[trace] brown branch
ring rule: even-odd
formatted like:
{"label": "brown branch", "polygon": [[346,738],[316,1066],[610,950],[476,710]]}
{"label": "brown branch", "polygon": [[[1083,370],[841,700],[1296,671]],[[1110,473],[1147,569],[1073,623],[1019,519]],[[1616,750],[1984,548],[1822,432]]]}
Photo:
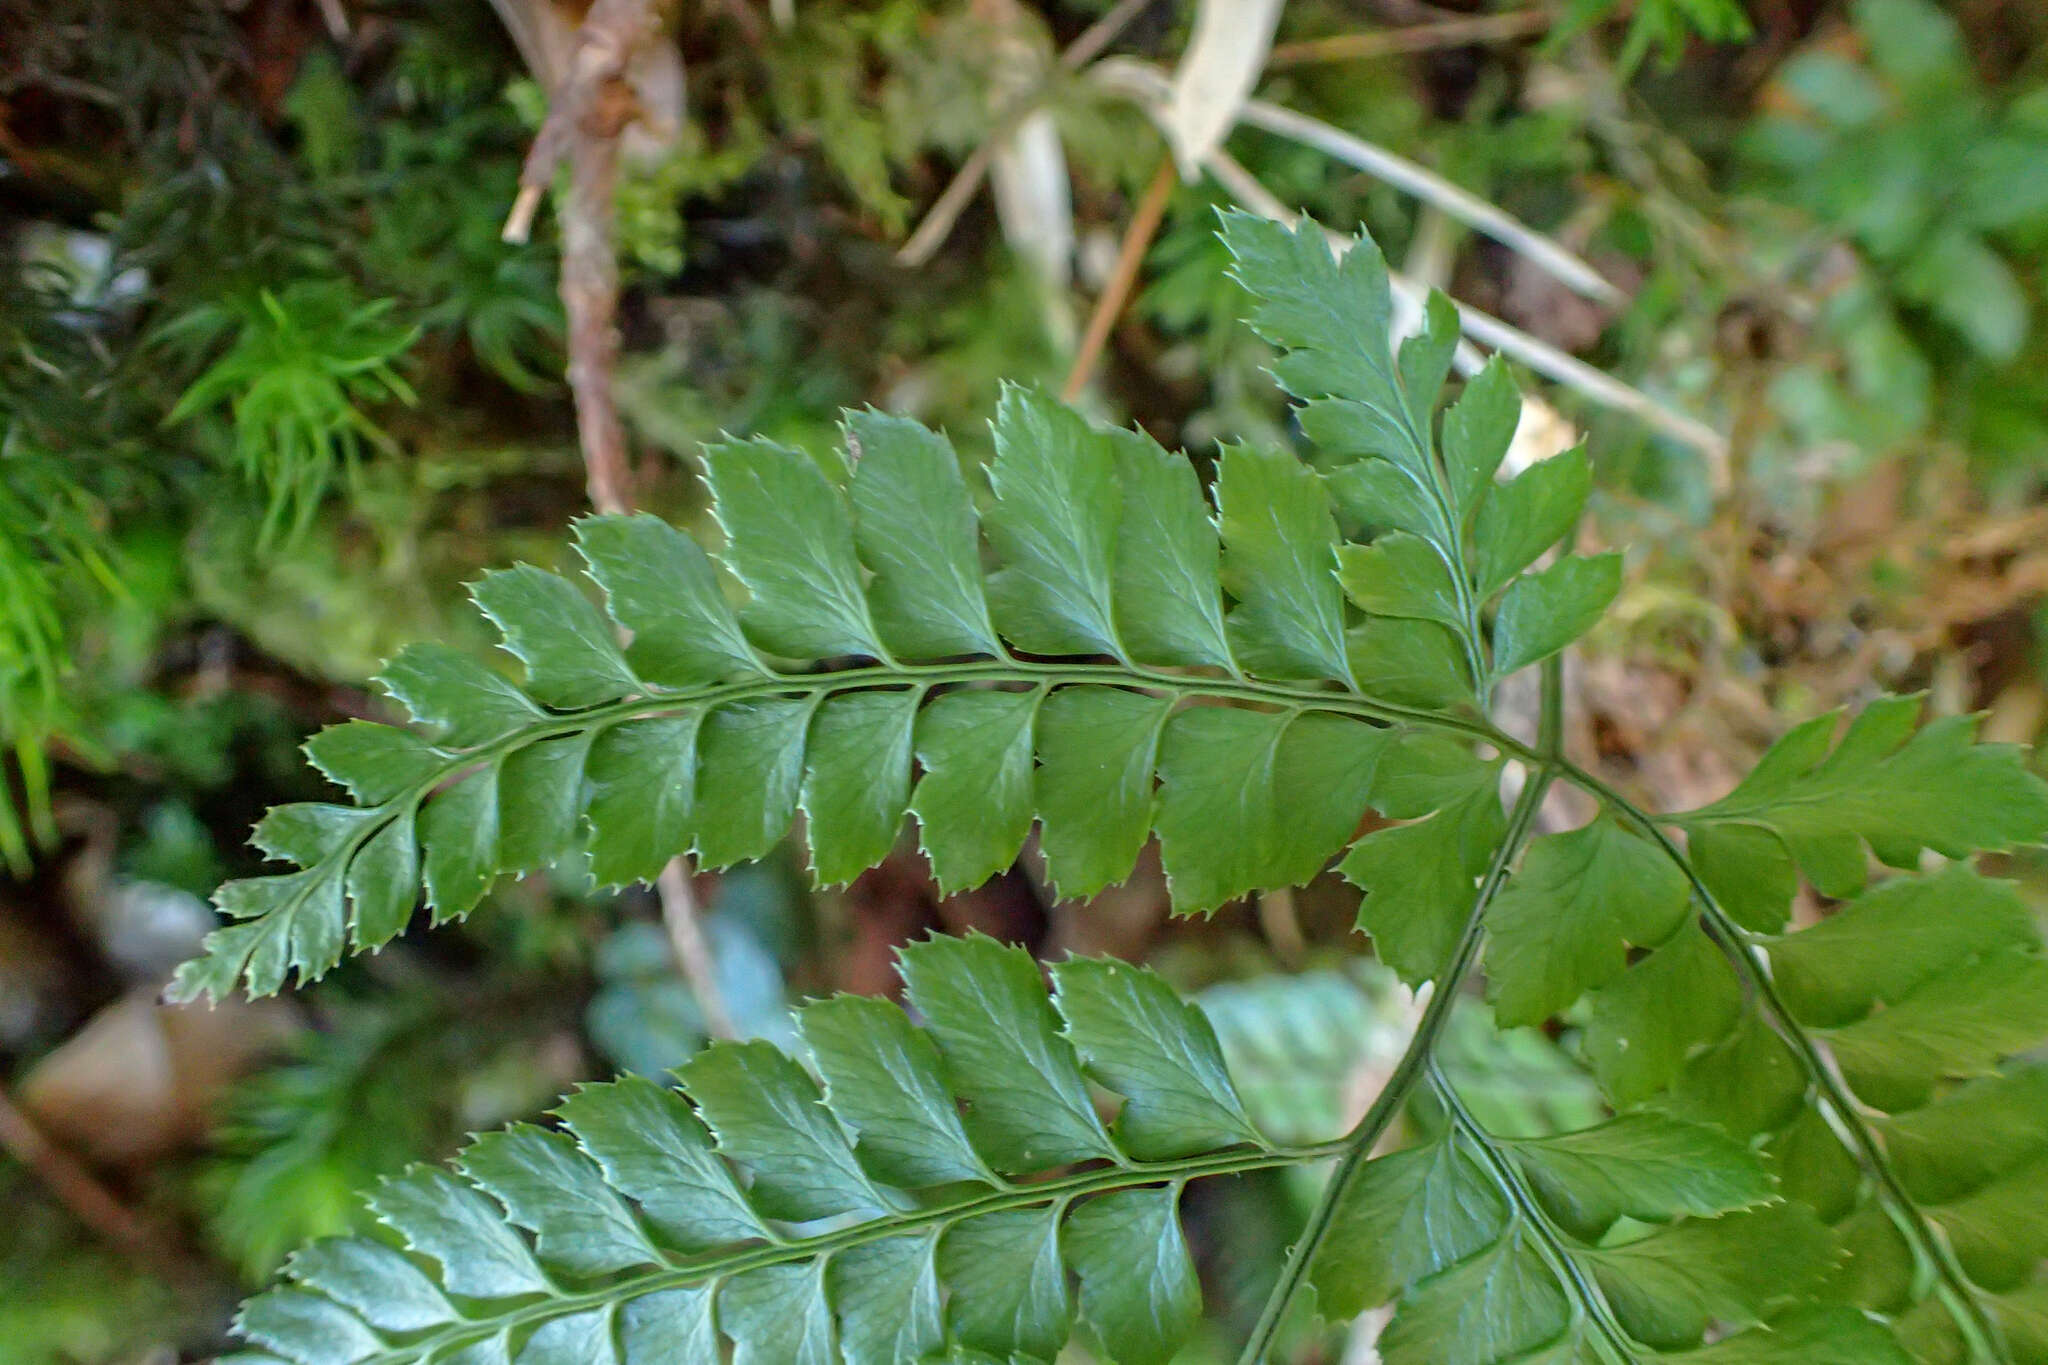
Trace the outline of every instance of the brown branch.
{"label": "brown branch", "polygon": [[1143,259],[1159,227],[1177,177],[1171,154],[1164,156],[1135,209],[1122,241],[1113,271],[1097,302],[1061,392],[1062,400],[1070,403],[1078,398],[1094,370],[1139,275]]}
{"label": "brown branch", "polygon": [[599,513],[625,512],[632,504],[632,484],[624,434],[611,388],[619,347],[616,323],[618,279],[613,237],[620,134],[642,112],[625,75],[634,52],[659,34],[660,20],[652,0],[596,0],[577,33],[572,58],[521,170],[521,188],[502,234],[510,242],[525,241],[536,209],[564,159],[570,164],[570,185],[562,210],[562,258],[560,290],[567,321],[567,378],[574,400],[591,504]]}
{"label": "brown branch", "polygon": [[656,885],[665,924],[677,962],[698,1003],[707,1034],[716,1039],[732,1039],[738,1035],[717,983],[715,957],[703,929],[689,869],[684,857],[672,860],[660,873]]}
{"label": "brown branch", "polygon": [[154,1229],[111,1192],[84,1163],[46,1136],[30,1117],[0,1087],[0,1147],[38,1179],[48,1191],[88,1229],[155,1271],[160,1272],[179,1263]]}

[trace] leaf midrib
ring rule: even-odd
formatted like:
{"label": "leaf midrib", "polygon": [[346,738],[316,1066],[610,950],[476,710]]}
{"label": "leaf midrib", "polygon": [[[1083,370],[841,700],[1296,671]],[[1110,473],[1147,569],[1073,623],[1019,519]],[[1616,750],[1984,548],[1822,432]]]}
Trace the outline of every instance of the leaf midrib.
{"label": "leaf midrib", "polygon": [[[1373,699],[1358,693],[1169,673],[1126,664],[1045,664],[1015,659],[939,665],[880,665],[823,673],[773,675],[691,689],[660,689],[582,710],[553,713],[487,743],[459,751],[420,783],[379,805],[363,809],[388,811],[386,818],[365,821],[328,857],[307,870],[350,862],[364,844],[396,814],[415,807],[454,775],[495,761],[522,747],[614,723],[698,706],[711,707],[760,697],[812,692],[814,704],[833,692],[898,687],[926,689],[951,683],[1010,682],[1047,686],[1091,684],[1145,689],[1173,694],[1176,702],[1199,697],[1326,711],[1378,722],[1411,724],[1461,733],[1520,755],[1526,747],[1484,722]],[[289,908],[298,909],[305,897],[299,896]]]}

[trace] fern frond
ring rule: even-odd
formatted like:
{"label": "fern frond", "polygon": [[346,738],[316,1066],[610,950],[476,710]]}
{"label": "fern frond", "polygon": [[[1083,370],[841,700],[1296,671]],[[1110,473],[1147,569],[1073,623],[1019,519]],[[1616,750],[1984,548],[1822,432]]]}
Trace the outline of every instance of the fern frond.
{"label": "fern frond", "polygon": [[[1200,1296],[1174,1209],[1189,1178],[1311,1161],[1320,1149],[1273,1148],[1249,1125],[1205,1019],[1148,971],[1084,958],[1055,966],[1051,996],[1025,953],[975,937],[921,942],[902,951],[908,994],[927,1026],[915,1029],[897,1006],[845,996],[804,1006],[799,1023],[819,1078],[767,1043],[716,1043],[683,1067],[681,1092],[638,1077],[578,1091],[559,1109],[560,1128],[516,1127],[479,1139],[449,1172],[420,1168],[386,1183],[370,1201],[390,1240],[351,1238],[315,1244],[290,1262],[286,1283],[245,1306],[239,1330],[276,1359],[304,1362],[717,1360],[723,1335],[742,1361],[902,1362],[937,1355],[953,1343],[997,1357],[1052,1358],[1080,1320],[1111,1359],[1165,1362],[1193,1324]],[[1123,1096],[1114,1124],[1099,1119],[1089,1080]]]}
{"label": "fern frond", "polygon": [[[993,501],[982,519],[947,441],[901,417],[851,414],[845,463],[748,440],[706,454],[724,567],[746,592],[737,614],[728,606],[717,568],[695,542],[650,516],[580,523],[578,545],[608,605],[602,612],[571,581],[526,565],[486,576],[474,596],[526,669],[523,687],[440,646],[413,647],[391,662],[381,683],[432,736],[353,721],[314,738],[308,754],[361,804],[280,808],[257,829],[258,846],[304,870],[223,887],[219,906],[235,919],[178,978],[178,996],[220,995],[242,978],[256,994],[321,975],[348,949],[376,948],[403,927],[420,883],[437,922],[467,913],[499,874],[536,868],[584,846],[602,883],[649,880],[678,853],[717,867],[764,855],[803,811],[817,880],[840,884],[883,858],[910,812],[942,889],[962,889],[1008,868],[1035,821],[1060,894],[1085,896],[1123,878],[1156,832],[1176,908],[1205,913],[1245,893],[1307,881],[1350,839],[1368,805],[1408,818],[1454,803],[1470,834],[1446,875],[1455,881],[1498,824],[1497,763],[1475,757],[1470,739],[1500,740],[1475,709],[1490,680],[1559,649],[1616,586],[1612,556],[1522,573],[1544,545],[1525,532],[1517,549],[1477,556],[1467,534],[1491,506],[1490,477],[1514,428],[1513,386],[1495,370],[1446,412],[1441,461],[1429,429],[1456,328],[1441,307],[1395,371],[1367,367],[1349,323],[1385,309],[1383,268],[1364,245],[1328,289],[1351,292],[1346,312],[1303,342],[1284,367],[1296,385],[1370,384],[1365,398],[1319,400],[1320,425],[1356,453],[1398,437],[1398,459],[1361,459],[1397,471],[1433,518],[1364,546],[1339,544],[1334,483],[1278,451],[1234,447],[1220,459],[1213,513],[1190,464],[1138,433],[1104,430],[1026,390],[1007,390],[994,423]],[[1429,925],[1398,962],[1426,976],[1457,906],[1404,903],[1406,865],[1383,856],[1399,834],[1364,843],[1346,872]],[[1236,218],[1229,229],[1246,278],[1271,288],[1328,252],[1319,239]],[[1583,478],[1544,495],[1555,539],[1586,492]],[[1441,606],[1428,608],[1415,584],[1426,563]],[[1501,600],[1491,633],[1477,614],[1491,596]],[[979,527],[997,558],[985,575]]]}
{"label": "fern frond", "polygon": [[[1189,1179],[1318,1162],[1341,1144],[1275,1147],[1250,1124],[1207,1020],[1149,971],[1083,958],[1054,965],[1050,994],[1028,955],[977,936],[925,941],[902,950],[903,976],[923,1029],[884,1001],[841,996],[803,1006],[799,1025],[817,1075],[767,1043],[716,1043],[682,1068],[680,1092],[639,1077],[582,1089],[559,1108],[560,1128],[518,1126],[478,1139],[449,1172],[417,1167],[371,1196],[385,1236],[318,1242],[291,1260],[284,1284],[247,1304],[237,1327],[275,1360],[391,1364],[432,1359],[604,1362],[716,1359],[723,1336],[741,1361],[908,1361],[962,1347],[998,1358],[1052,1359],[1079,1322],[1109,1359],[1140,1364],[1170,1359],[1199,1312],[1200,1295],[1174,1209]],[[1817,1220],[1775,1199],[1763,1160],[1709,1127],[1642,1115],[1555,1137],[1496,1142],[1466,1119],[1440,1140],[1373,1162],[1342,1211],[1346,1224],[1315,1272],[1325,1309],[1346,1313],[1414,1285],[1385,1343],[1389,1361],[1494,1360],[1567,1331],[1574,1313],[1535,1245],[1548,1237],[1627,1308],[1634,1346],[1696,1338],[1708,1320],[1742,1323],[1826,1271],[1828,1241]],[[1638,1242],[1592,1244],[1622,1217],[1683,1220]],[[1121,1097],[1114,1123],[1100,1119],[1090,1081]],[[1776,1251],[1757,1264],[1752,1236]],[[1509,1187],[1487,1161],[1512,1165]]]}
{"label": "fern frond", "polygon": [[[1963,867],[1880,883],[1813,928],[1783,932],[1799,874],[1836,897],[1863,890],[1866,847],[1895,868],[2039,838],[2048,828],[2048,790],[2011,750],[1897,699],[1794,730],[1727,799],[1677,817],[1648,814],[1559,754],[1560,650],[1593,621],[1619,584],[1615,557],[1537,559],[1574,524],[1590,479],[1578,454],[1496,481],[1518,408],[1504,372],[1488,371],[1438,417],[1455,326],[1438,303],[1419,336],[1390,348],[1385,267],[1369,242],[1334,260],[1319,233],[1231,217],[1224,232],[1323,466],[1249,446],[1222,452],[1211,503],[1186,461],[1014,388],[1000,402],[984,517],[946,440],[898,417],[852,414],[844,459],[734,441],[707,454],[719,558],[653,517],[586,520],[578,542],[605,609],[568,579],[523,566],[485,577],[474,596],[526,670],[521,684],[438,645],[403,652],[382,677],[416,729],[352,722],[315,736],[308,754],[356,803],[281,806],[257,827],[257,845],[300,870],[222,888],[230,918],[174,983],[178,997],[272,991],[397,934],[423,889],[436,922],[469,913],[495,878],[583,851],[602,882],[646,880],[680,852],[715,867],[764,855],[803,813],[814,877],[842,882],[884,857],[911,813],[940,886],[956,890],[1007,869],[1034,826],[1059,893],[1084,896],[1124,877],[1152,837],[1182,913],[1312,877],[1340,852],[1384,961],[1433,993],[1381,1096],[1341,1142],[1277,1148],[1249,1122],[1207,1024],[1153,977],[1111,963],[1063,963],[1052,1002],[1029,959],[977,939],[907,949],[904,975],[926,1031],[877,1001],[823,1001],[802,1015],[812,1072],[766,1043],[713,1046],[684,1068],[684,1094],[633,1081],[569,1100],[563,1124],[482,1138],[455,1175],[423,1171],[385,1188],[377,1209],[409,1252],[366,1241],[307,1254],[289,1286],[250,1305],[246,1333],[293,1363],[715,1359],[721,1332],[744,1361],[905,1360],[946,1350],[1047,1359],[1078,1311],[1113,1360],[1164,1360],[1196,1307],[1174,1205],[1195,1177],[1339,1158],[1245,1351],[1259,1361],[1304,1283],[1339,1315],[1397,1299],[1382,1351],[1391,1362],[1895,1362],[1904,1351],[2017,1362],[2040,1333],[2042,1148],[2028,1130],[2039,1078],[2004,1069],[2048,1035],[2048,956],[2015,894]],[[1616,1115],[1565,1135],[1491,1131],[1441,1063],[1451,1006],[1476,967],[1503,1027],[1585,1012],[1584,1049]],[[1542,660],[1544,704],[1533,746],[1486,719],[1493,683]],[[1600,802],[1584,828],[1530,838],[1543,792],[1561,779]],[[1419,1147],[1369,1159],[1410,1099],[1430,1093],[1443,1119]],[[1098,1118],[1091,1083],[1125,1097],[1113,1127]],[[1498,795],[1509,762],[1523,768],[1513,811]],[[1358,837],[1366,810],[1397,822]]]}

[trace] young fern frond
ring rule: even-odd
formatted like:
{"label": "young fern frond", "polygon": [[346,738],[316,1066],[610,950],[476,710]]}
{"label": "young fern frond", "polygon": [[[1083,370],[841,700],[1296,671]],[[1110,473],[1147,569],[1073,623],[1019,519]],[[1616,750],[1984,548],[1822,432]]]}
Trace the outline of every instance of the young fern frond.
{"label": "young fern frond", "polygon": [[[1051,1358],[1078,1314],[1111,1360],[1167,1359],[1199,1301],[1173,1210],[1190,1178],[1336,1159],[1244,1358],[1259,1360],[1303,1288],[1332,1316],[1399,1299],[1380,1349],[1391,1365],[1533,1361],[1878,1362],[2042,1358],[2040,1181],[2039,1076],[2001,1069],[2048,1035],[2048,957],[2013,894],[1963,867],[1884,882],[1814,928],[1784,933],[1799,872],[1833,897],[1862,890],[1866,846],[1896,868],[2034,839],[2048,829],[2048,788],[1962,719],[1917,726],[1918,701],[1891,700],[1794,730],[1727,799],[1673,818],[1646,814],[1559,754],[1557,653],[1595,621],[1620,582],[1615,556],[1538,558],[1574,527],[1591,480],[1578,452],[1496,481],[1520,408],[1504,370],[1488,369],[1437,419],[1456,326],[1440,302],[1417,337],[1391,349],[1385,267],[1368,241],[1336,261],[1319,234],[1231,216],[1224,232],[1324,468],[1256,447],[1222,452],[1211,505],[1188,462],[1017,389],[1001,399],[985,514],[942,436],[874,411],[849,416],[847,459],[734,441],[706,456],[725,568],[745,595],[736,613],[710,557],[653,517],[589,519],[577,538],[606,610],[569,580],[525,566],[486,577],[474,593],[526,670],[523,685],[436,645],[400,654],[382,680],[424,732],[353,722],[317,735],[308,752],[357,802],[279,807],[256,830],[259,846],[301,870],[223,887],[228,923],[176,980],[181,998],[276,990],[398,933],[423,886],[436,922],[469,913],[495,878],[585,851],[600,882],[646,880],[681,852],[714,867],[765,855],[802,813],[815,877],[841,883],[883,858],[911,813],[940,886],[957,890],[1007,869],[1034,827],[1058,892],[1081,897],[1123,878],[1153,836],[1181,913],[1309,879],[1340,853],[1381,959],[1434,992],[1386,1088],[1350,1135],[1315,1147],[1274,1146],[1246,1118],[1205,1020],[1153,977],[1109,962],[1056,965],[1051,1003],[1029,959],[980,939],[907,948],[904,975],[924,1030],[886,1003],[841,999],[805,1007],[806,1066],[762,1043],[716,1045],[684,1067],[682,1093],[634,1080],[569,1099],[561,1126],[487,1136],[448,1173],[416,1172],[375,1197],[392,1240],[316,1248],[244,1316],[245,1333],[283,1361],[623,1362],[716,1358],[721,1332],[743,1361]],[[1503,1027],[1585,1011],[1585,1051],[1616,1115],[1548,1139],[1490,1132],[1436,1061],[1451,1005],[1476,967]],[[1531,743],[1498,730],[1485,705],[1495,680],[1544,662],[1543,732]],[[1581,786],[1602,808],[1585,828],[1532,838],[1536,808],[1554,780]],[[1370,1156],[1410,1098],[1430,1092],[1444,1120],[1409,1150]],[[1106,1127],[1088,1081],[1123,1099]],[[1513,810],[1499,796],[1508,764],[1524,770]],[[1974,1121],[2000,1133],[1995,1155],[1972,1144]],[[1396,822],[1355,837],[1366,810]]]}

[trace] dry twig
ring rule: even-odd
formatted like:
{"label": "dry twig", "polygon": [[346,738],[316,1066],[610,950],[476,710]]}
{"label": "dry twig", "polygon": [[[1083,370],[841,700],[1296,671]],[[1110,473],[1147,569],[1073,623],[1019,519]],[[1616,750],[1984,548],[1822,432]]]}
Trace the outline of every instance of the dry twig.
{"label": "dry twig", "polygon": [[[654,0],[595,0],[576,35],[573,54],[521,172],[521,190],[503,231],[507,241],[524,241],[539,203],[564,159],[570,164],[570,186],[562,211],[561,295],[567,319],[568,381],[572,392],[591,506],[601,514],[630,512],[634,499],[624,431],[613,390],[619,347],[617,327],[618,271],[613,236],[621,134],[643,112],[625,75],[637,51],[657,38],[661,25]],[[717,984],[715,962],[702,928],[686,862],[678,857],[660,873],[656,888],[677,961],[714,1037],[733,1037],[732,1024]]]}
{"label": "dry twig", "polygon": [[1061,392],[1062,400],[1070,403],[1077,399],[1087,383],[1136,282],[1144,256],[1159,227],[1177,177],[1171,154],[1162,158],[1158,168],[1137,205],[1123,239],[1113,271],[1096,304]]}
{"label": "dry twig", "polygon": [[635,51],[660,33],[660,20],[652,0],[596,0],[577,34],[569,69],[552,95],[550,108],[522,167],[521,188],[503,231],[506,241],[524,242],[539,204],[564,159],[570,166],[570,188],[562,209],[562,260],[560,290],[569,329],[567,379],[573,393],[592,506],[601,513],[621,512],[631,507],[631,474],[611,383],[619,349],[616,325],[618,282],[613,237],[620,134],[641,112],[625,73]]}

